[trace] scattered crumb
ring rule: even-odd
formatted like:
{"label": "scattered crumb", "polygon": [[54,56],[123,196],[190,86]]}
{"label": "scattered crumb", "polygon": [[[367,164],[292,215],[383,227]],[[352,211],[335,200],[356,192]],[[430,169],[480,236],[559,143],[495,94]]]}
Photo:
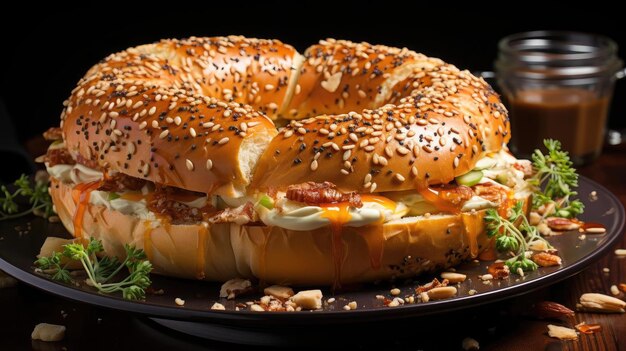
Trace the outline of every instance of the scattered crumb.
{"label": "scattered crumb", "polygon": [[211,310],[225,310],[225,306],[223,304],[216,302],[211,306]]}
{"label": "scattered crumb", "polygon": [[617,256],[626,257],[626,249],[617,249],[616,248],[615,253]]}
{"label": "scattered crumb", "polygon": [[228,299],[233,299],[239,295],[243,295],[252,291],[252,283],[248,280],[236,278],[229,280],[222,285],[220,291],[220,297],[225,297]]}
{"label": "scattered crumb", "polygon": [[401,290],[397,288],[394,288],[390,290],[390,294],[393,296],[397,296],[400,295],[401,291]]}
{"label": "scattered crumb", "polygon": [[485,274],[480,276],[479,275],[479,279],[483,280],[484,281],[491,280],[493,279],[493,275],[491,274]]}
{"label": "scattered crumb", "polygon": [[60,341],[64,339],[66,328],[65,326],[45,323],[38,323],[31,334],[31,338],[34,340],[39,340],[48,342],[55,341]]}
{"label": "scattered crumb", "polygon": [[327,301],[328,304],[333,303],[337,300],[333,297],[331,299],[330,297]]}
{"label": "scattered crumb", "polygon": [[344,305],[343,308],[343,310],[350,310],[350,307],[348,305]]}
{"label": "scattered crumb", "polygon": [[252,311],[259,312],[265,312],[265,309],[261,306],[257,304],[253,304],[250,306],[250,310]]}
{"label": "scattered crumb", "polygon": [[525,275],[523,269],[520,267],[517,268],[517,273],[520,277],[524,277]]}
{"label": "scattered crumb", "polygon": [[290,298],[290,301],[294,302],[299,308],[304,309],[320,309],[322,306],[322,298],[323,296],[321,290],[317,289],[318,290],[309,290],[301,291],[296,294]]}
{"label": "scattered crumb", "polygon": [[382,295],[376,295],[376,299],[379,300],[383,300],[386,298]]}
{"label": "scattered crumb", "polygon": [[175,303],[179,306],[183,306],[185,304],[185,300],[182,299],[177,297],[176,299],[175,297]]}
{"label": "scattered crumb", "polygon": [[294,295],[294,292],[292,288],[285,286],[276,285],[272,285],[264,289],[264,293],[267,295],[270,295],[276,298],[280,299],[285,300],[289,298]]}
{"label": "scattered crumb", "polygon": [[423,303],[424,302],[428,302],[430,299],[429,294],[428,296],[427,292],[422,292],[421,294],[420,292],[420,297]]}
{"label": "scattered crumb", "polygon": [[468,291],[468,294],[471,296],[476,294],[477,292],[477,290],[473,289],[472,289]]}
{"label": "scattered crumb", "polygon": [[607,267],[604,267],[603,270],[604,273],[609,273],[610,271],[611,270]]}
{"label": "scattered crumb", "polygon": [[580,241],[581,240],[585,240],[586,239],[586,235],[584,234],[583,234],[578,237]]}
{"label": "scattered crumb", "polygon": [[620,292],[617,286],[616,285],[612,285],[610,288],[611,294],[615,296],[619,295],[620,293]]}

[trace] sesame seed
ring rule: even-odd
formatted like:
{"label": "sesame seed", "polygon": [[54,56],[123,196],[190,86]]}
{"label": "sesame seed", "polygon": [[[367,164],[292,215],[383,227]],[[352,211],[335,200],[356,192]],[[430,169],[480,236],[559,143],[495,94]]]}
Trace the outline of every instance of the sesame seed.
{"label": "sesame seed", "polygon": [[351,156],[351,150],[348,150],[343,153],[342,160],[344,161],[348,160]]}
{"label": "sesame seed", "polygon": [[458,157],[454,157],[453,163],[453,167],[456,168],[457,168],[459,164],[459,160]]}
{"label": "sesame seed", "polygon": [[195,129],[191,127],[189,131],[191,136],[194,137],[198,136],[197,135]]}
{"label": "sesame seed", "polygon": [[349,173],[350,172],[344,169],[341,169],[340,172],[345,175],[348,175]]}
{"label": "sesame seed", "polygon": [[226,117],[230,117],[232,113],[231,110],[225,110],[223,114],[225,118]]}
{"label": "sesame seed", "polygon": [[110,111],[112,112],[109,112],[109,116],[113,118],[117,118],[119,115],[119,113],[114,111]]}
{"label": "sesame seed", "polygon": [[153,115],[156,111],[156,107],[154,105],[153,108],[152,106],[148,112],[149,115]]}
{"label": "sesame seed", "polygon": [[211,159],[207,159],[206,164],[206,168],[207,170],[211,170],[213,166],[213,163]]}
{"label": "sesame seed", "polygon": [[153,120],[151,123],[151,126],[154,128],[159,128],[159,124],[157,120]]}
{"label": "sesame seed", "polygon": [[139,129],[141,130],[145,128],[147,126],[147,122],[146,121],[142,121],[139,125]]}
{"label": "sesame seed", "polygon": [[189,171],[193,171],[194,169],[194,165],[192,161],[188,159],[186,159],[185,164],[186,162],[186,166]]}
{"label": "sesame seed", "polygon": [[404,147],[399,147],[395,150],[401,155],[405,155],[409,153],[411,151]]}
{"label": "sesame seed", "polygon": [[313,172],[314,171],[318,168],[318,162],[317,160],[313,160],[311,163],[310,168]]}
{"label": "sesame seed", "polygon": [[266,84],[264,88],[265,88],[266,91],[269,91],[274,89],[275,88],[274,85],[270,84]]}
{"label": "sesame seed", "polygon": [[358,143],[358,138],[356,134],[352,133],[351,134],[350,132],[349,137],[352,141],[356,143],[357,141]]}
{"label": "sesame seed", "polygon": [[302,127],[301,127],[297,129],[297,132],[304,135],[305,133],[306,135],[306,129]]}
{"label": "sesame seed", "polygon": [[416,177],[418,174],[418,169],[414,166],[412,166],[411,170],[411,174]]}
{"label": "sesame seed", "polygon": [[372,183],[370,188],[370,192],[373,193],[377,187],[377,184],[376,183]]}
{"label": "sesame seed", "polygon": [[214,126],[214,123],[212,122],[206,122],[201,125],[205,128],[210,128]]}
{"label": "sesame seed", "polygon": [[162,139],[163,139],[169,135],[169,130],[164,130],[160,133],[159,138]]}
{"label": "sesame seed", "polygon": [[372,175],[369,173],[365,176],[364,181],[364,183],[370,183],[372,179]]}
{"label": "sesame seed", "polygon": [[180,125],[182,122],[182,118],[180,116],[176,116],[174,119],[174,123],[177,125]]}
{"label": "sesame seed", "polygon": [[403,182],[405,181],[405,177],[398,173],[396,173],[395,177],[399,182]]}
{"label": "sesame seed", "polygon": [[390,158],[393,157],[393,151],[391,147],[391,145],[390,147],[389,145],[385,147],[385,151],[386,155]]}
{"label": "sesame seed", "polygon": [[427,145],[423,145],[422,148],[425,151],[429,153],[433,153],[431,152],[433,151],[431,147]]}
{"label": "sesame seed", "polygon": [[218,142],[219,145],[223,145],[227,143],[228,143],[229,139],[228,137],[223,137],[225,138],[220,139]]}
{"label": "sesame seed", "polygon": [[375,146],[371,145],[367,145],[369,146],[364,147],[364,150],[367,152],[371,152],[375,150]]}
{"label": "sesame seed", "polygon": [[284,137],[287,138],[291,137],[293,134],[293,130],[288,130],[284,133]]}

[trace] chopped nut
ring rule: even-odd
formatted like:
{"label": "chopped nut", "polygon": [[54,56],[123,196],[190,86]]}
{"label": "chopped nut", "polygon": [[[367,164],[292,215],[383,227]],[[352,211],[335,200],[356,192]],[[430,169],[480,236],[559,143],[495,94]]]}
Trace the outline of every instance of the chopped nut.
{"label": "chopped nut", "polygon": [[175,303],[179,306],[183,306],[185,304],[185,300],[182,299],[177,297],[176,299],[175,297]]}
{"label": "chopped nut", "polygon": [[620,292],[617,286],[616,285],[612,285],[610,288],[611,294],[615,296],[619,295],[620,293]]}
{"label": "chopped nut", "polygon": [[468,291],[468,294],[471,296],[476,294],[477,292],[477,290],[473,289],[472,289]]}
{"label": "chopped nut", "polygon": [[404,304],[404,300],[400,298],[396,297],[386,306],[391,307],[396,307],[402,304]]}
{"label": "chopped nut", "polygon": [[428,291],[427,294],[429,298],[433,300],[444,299],[452,297],[456,295],[457,291],[456,287],[451,286],[447,286],[445,287],[440,287],[434,288]]}
{"label": "chopped nut", "polygon": [[480,347],[478,341],[472,338],[468,337],[464,339],[463,338],[462,345],[463,350],[468,351],[475,351],[479,350]]}
{"label": "chopped nut", "polygon": [[593,227],[592,228],[588,228],[584,231],[587,233],[592,234],[602,234],[606,233],[606,229],[602,227]]}
{"label": "chopped nut", "polygon": [[350,306],[346,305],[344,305],[343,308],[343,310],[350,310],[351,309]]}
{"label": "chopped nut", "polygon": [[400,295],[401,291],[401,290],[397,288],[394,288],[390,290],[390,294],[394,296],[396,296]]}
{"label": "chopped nut", "polygon": [[278,299],[285,300],[289,299],[290,297],[294,295],[294,292],[292,288],[284,286],[277,285],[273,285],[264,289],[264,292],[266,295],[270,295]]}
{"label": "chopped nut", "polygon": [[31,334],[31,339],[36,340],[46,341],[47,342],[60,341],[64,339],[66,328],[65,326],[45,323],[38,323]]}
{"label": "chopped nut", "polygon": [[488,270],[489,274],[491,274],[493,278],[498,279],[503,279],[508,277],[510,273],[509,267],[503,262],[494,262],[494,263],[488,266]]}
{"label": "chopped nut", "polygon": [[548,325],[548,333],[550,337],[557,338],[561,340],[576,340],[578,339],[578,335],[574,329],[569,328],[561,326],[553,325],[549,324],[551,325]]}
{"label": "chopped nut", "polygon": [[531,213],[530,211],[529,222],[530,224],[535,226],[540,223],[543,218],[538,212],[534,211],[532,211]]}
{"label": "chopped nut", "polygon": [[260,303],[264,305],[269,305],[271,300],[271,296],[267,295],[265,296],[264,296],[260,299]]}
{"label": "chopped nut", "polygon": [[356,310],[358,306],[356,301],[352,301],[348,303],[348,307],[349,306],[351,310]]}
{"label": "chopped nut", "polygon": [[580,304],[576,306],[581,310],[586,311],[596,312],[613,313],[624,313],[624,309],[626,306],[626,302],[616,298],[607,295],[596,293],[585,293],[580,298]]}
{"label": "chopped nut", "polygon": [[534,254],[532,257],[532,261],[533,261],[537,264],[542,267],[557,266],[562,264],[562,261],[560,257],[556,255],[546,252],[541,252]]}
{"label": "chopped nut", "polygon": [[480,276],[479,275],[479,279],[483,280],[484,281],[491,280],[493,279],[493,275],[491,274],[485,274]]}
{"label": "chopped nut", "polygon": [[303,309],[320,309],[322,306],[322,298],[323,296],[321,290],[304,290],[306,291],[301,291],[296,294],[289,299],[294,302],[297,306]]}
{"label": "chopped nut", "polygon": [[451,283],[457,283],[465,281],[467,276],[464,274],[453,272],[445,272],[441,273],[441,279],[446,279]]}
{"label": "chopped nut", "polygon": [[549,236],[553,234],[552,231],[545,221],[541,221],[536,227],[540,234],[545,236]]}
{"label": "chopped nut", "polygon": [[211,306],[211,310],[225,310],[225,306],[223,304],[216,302]]}
{"label": "chopped nut", "polygon": [[233,299],[239,295],[243,295],[252,291],[252,283],[248,280],[236,278],[229,280],[222,285],[220,291],[220,297],[225,297],[228,299]]}
{"label": "chopped nut", "polygon": [[546,241],[544,240],[536,240],[529,242],[528,246],[531,250],[536,251],[543,251],[548,250],[548,246]]}
{"label": "chopped nut", "polygon": [[252,311],[259,312],[265,312],[265,309],[261,306],[257,304],[253,304],[250,306],[250,310]]}
{"label": "chopped nut", "polygon": [[416,293],[421,294],[419,293],[425,292],[436,287],[443,286],[447,286],[449,282],[446,278],[441,282],[436,278],[435,277],[432,281],[419,287],[415,289]]}
{"label": "chopped nut", "polygon": [[620,283],[618,286],[619,290],[621,290],[621,291],[626,293],[626,284]]}
{"label": "chopped nut", "polygon": [[431,299],[430,298],[427,292],[422,292],[421,294],[420,292],[420,297],[422,301],[423,302],[427,302]]}
{"label": "chopped nut", "polygon": [[376,299],[379,300],[383,300],[386,298],[382,295],[376,295]]}
{"label": "chopped nut", "polygon": [[531,311],[534,316],[541,319],[569,319],[573,317],[575,313],[570,309],[558,303],[550,301],[541,301],[534,305]]}
{"label": "chopped nut", "polygon": [[575,222],[569,219],[564,218],[560,217],[548,217],[546,220],[549,228],[553,230],[562,231],[576,230],[576,229],[580,228],[580,223]]}
{"label": "chopped nut", "polygon": [[337,300],[333,297],[331,299],[330,297],[327,301],[328,304],[333,303]]}
{"label": "chopped nut", "polygon": [[607,267],[604,267],[603,270],[604,273],[609,273],[610,271],[611,270]]}

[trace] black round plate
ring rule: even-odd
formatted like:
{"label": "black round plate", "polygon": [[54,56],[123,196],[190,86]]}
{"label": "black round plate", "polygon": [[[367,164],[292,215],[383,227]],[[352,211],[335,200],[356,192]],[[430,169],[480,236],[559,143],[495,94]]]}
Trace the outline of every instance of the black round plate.
{"label": "black round plate", "polygon": [[[461,309],[517,296],[555,283],[575,274],[600,257],[620,238],[624,227],[624,208],[616,197],[599,184],[581,176],[579,191],[580,196],[586,207],[582,220],[602,223],[607,230],[605,234],[587,234],[583,240],[578,232],[569,232],[547,238],[558,250],[563,260],[562,266],[542,268],[523,277],[512,275],[509,279],[491,281],[488,285],[483,283],[478,276],[486,273],[487,262],[467,263],[457,267],[457,271],[467,274],[468,279],[458,286],[458,297],[425,303],[407,304],[393,308],[384,306],[382,301],[376,299],[376,295],[383,295],[389,298],[390,284],[366,285],[343,292],[336,292],[334,303],[325,303],[323,310],[316,311],[259,313],[245,310],[235,311],[236,304],[254,300],[257,296],[248,296],[228,301],[218,298],[220,283],[184,280],[153,275],[153,288],[165,290],[163,295],[148,295],[146,301],[139,302],[125,300],[117,295],[103,295],[83,284],[77,286],[58,283],[34,271],[33,262],[46,236],[70,237],[62,225],[49,223],[43,219],[32,217],[11,221],[0,222],[0,268],[23,282],[57,295],[95,305],[143,314],[166,326],[200,336],[224,340],[235,338],[232,331],[243,327],[249,332],[258,332],[279,326],[291,328],[306,325],[326,325],[339,323],[376,321],[412,317]],[[424,276],[412,281],[394,285],[402,290],[402,295],[414,293],[414,288],[431,280],[433,276]],[[218,300],[226,306],[226,311],[214,311],[209,308]],[[351,301],[356,301],[359,307],[355,310],[345,311],[342,307]],[[187,301],[183,307],[177,306],[174,301],[177,296]],[[330,291],[324,290],[324,301],[333,296]],[[476,294],[470,296],[467,291],[476,289]],[[594,197],[589,196],[593,190],[598,194]],[[204,326],[198,329],[199,322]]]}

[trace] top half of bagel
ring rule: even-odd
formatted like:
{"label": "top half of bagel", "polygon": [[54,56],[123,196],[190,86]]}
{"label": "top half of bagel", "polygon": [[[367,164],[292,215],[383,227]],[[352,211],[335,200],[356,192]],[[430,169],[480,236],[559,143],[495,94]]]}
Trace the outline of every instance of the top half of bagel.
{"label": "top half of bagel", "polygon": [[[405,49],[328,39],[310,47],[302,57],[294,48],[279,41],[226,37],[166,40],[133,48],[111,55],[93,67],[78,84],[67,101],[62,116],[62,135],[70,154],[94,166],[161,184],[209,194],[219,189],[232,193],[244,193],[254,177],[254,187],[283,186],[308,181],[329,181],[344,189],[361,191],[364,179],[370,174],[379,191],[415,189],[416,184],[443,184],[470,170],[483,155],[500,150],[510,137],[507,114],[498,97],[483,80],[444,62]],[[278,118],[300,118],[288,124],[278,133],[271,120]]]}

